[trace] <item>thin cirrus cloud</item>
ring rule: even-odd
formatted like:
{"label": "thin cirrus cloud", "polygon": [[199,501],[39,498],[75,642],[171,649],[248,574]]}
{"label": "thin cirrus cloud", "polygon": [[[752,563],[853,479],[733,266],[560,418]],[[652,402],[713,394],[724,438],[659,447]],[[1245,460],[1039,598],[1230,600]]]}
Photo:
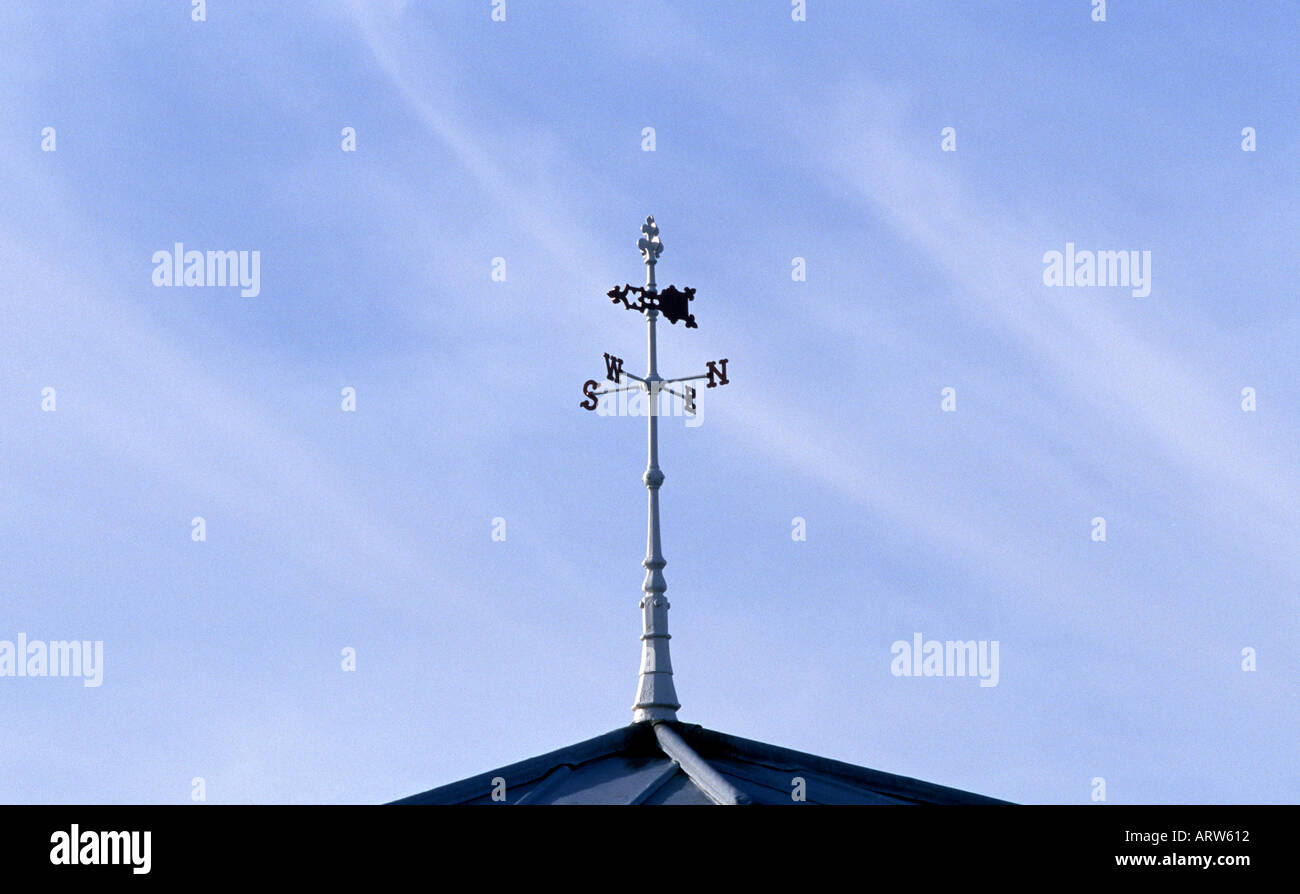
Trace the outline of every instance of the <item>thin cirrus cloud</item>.
{"label": "thin cirrus cloud", "polygon": [[[1294,578],[1300,571],[1296,552],[1269,550],[1269,544],[1300,541],[1300,527],[1289,508],[1299,496],[1290,465],[1267,443],[1245,452],[1228,424],[1238,409],[1235,383],[1225,376],[1217,383],[1206,380],[1185,359],[1135,333],[1099,301],[1041,303],[1031,285],[1041,268],[1036,262],[1044,243],[1015,230],[1016,216],[986,202],[975,206],[989,210],[968,212],[952,197],[971,193],[961,183],[904,154],[883,136],[870,139],[861,152],[839,154],[828,161],[833,172],[925,251],[937,265],[947,268],[962,290],[998,318],[1045,370],[1053,387],[1066,389],[1078,406],[1090,408],[1103,425],[1146,435],[1140,441],[1180,473],[1165,486],[1182,489],[1195,486],[1211,537],[1225,534],[1221,512],[1225,507],[1249,522],[1262,535],[1244,544],[1262,551],[1261,557]],[[990,265],[991,258],[1009,262]]]}

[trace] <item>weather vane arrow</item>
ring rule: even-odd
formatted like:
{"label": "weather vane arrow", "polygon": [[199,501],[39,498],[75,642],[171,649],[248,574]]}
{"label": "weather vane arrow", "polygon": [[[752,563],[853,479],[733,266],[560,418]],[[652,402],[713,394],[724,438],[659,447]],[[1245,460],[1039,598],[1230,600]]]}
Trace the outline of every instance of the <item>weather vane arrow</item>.
{"label": "weather vane arrow", "polygon": [[[683,400],[687,414],[695,415],[696,389],[684,383],[706,379],[709,388],[728,384],[727,359],[707,362],[706,373],[664,380],[657,371],[656,322],[661,313],[672,323],[684,320],[686,328],[698,328],[689,308],[696,289],[670,286],[660,293],[655,280],[655,267],[664,247],[652,215],[641,228],[642,235],[637,244],[647,269],[645,287],[625,286],[612,288],[607,294],[614,302],[645,314],[648,330],[648,371],[644,378],[624,371],[622,358],[605,353],[606,378],[617,386],[596,390],[601,383],[592,379],[584,383],[581,407],[594,412],[600,395],[631,390],[645,391],[649,396],[648,433],[648,464],[642,480],[647,488],[649,505],[646,556],[642,564],[646,571],[640,605],[643,614],[642,655],[633,721],[675,721],[679,705],[673,682],[668,643],[666,582],[662,572],[666,564],[661,548],[658,492],[665,477],[658,464],[658,421],[660,393],[665,391]],[[667,386],[682,383],[683,393]]]}

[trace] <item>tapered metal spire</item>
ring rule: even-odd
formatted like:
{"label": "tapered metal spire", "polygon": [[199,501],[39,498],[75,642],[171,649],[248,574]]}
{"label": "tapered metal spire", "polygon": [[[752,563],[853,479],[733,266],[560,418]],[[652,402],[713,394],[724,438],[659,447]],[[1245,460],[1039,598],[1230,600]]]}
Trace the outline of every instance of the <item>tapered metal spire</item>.
{"label": "tapered metal spire", "polygon": [[[686,328],[698,328],[688,306],[696,291],[692,288],[679,290],[671,285],[660,295],[655,278],[655,266],[664,248],[653,217],[647,217],[637,244],[646,267],[646,285],[640,289],[629,285],[612,289],[607,295],[628,308],[644,312],[647,323],[648,368],[645,379],[626,372],[620,358],[605,354],[607,379],[618,384],[626,377],[636,384],[596,390],[599,383],[592,379],[583,384],[583,393],[588,399],[580,404],[584,409],[596,410],[598,395],[636,389],[648,392],[648,463],[642,480],[648,490],[647,550],[642,565],[646,571],[642,587],[642,654],[634,710],[634,722],[675,721],[679,703],[675,690],[669,649],[667,584],[663,572],[666,562],[661,549],[659,491],[665,478],[658,462],[658,424],[660,392],[665,391],[684,400],[686,413],[694,415],[696,390],[685,384],[681,394],[667,385],[708,378],[708,388],[727,384],[726,359],[709,363],[706,374],[663,380],[657,369],[656,324],[662,313],[670,322],[685,321]],[[630,294],[638,297],[635,304],[629,301]]]}

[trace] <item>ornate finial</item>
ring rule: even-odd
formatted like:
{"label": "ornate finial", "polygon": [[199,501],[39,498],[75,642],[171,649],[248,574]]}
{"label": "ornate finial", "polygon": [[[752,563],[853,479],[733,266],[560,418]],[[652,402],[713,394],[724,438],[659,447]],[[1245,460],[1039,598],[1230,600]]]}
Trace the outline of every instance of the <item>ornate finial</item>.
{"label": "ornate finial", "polygon": [[638,242],[638,247],[645,263],[654,266],[663,250],[663,245],[659,237],[659,229],[655,223],[653,216],[647,216],[645,224],[641,227],[641,231],[644,235]]}
{"label": "ornate finial", "polygon": [[646,280],[645,291],[652,294],[657,292],[657,285],[655,279],[655,265],[664,247],[659,237],[659,229],[655,223],[653,216],[647,216],[645,224],[641,228],[643,236],[637,243],[646,266]]}

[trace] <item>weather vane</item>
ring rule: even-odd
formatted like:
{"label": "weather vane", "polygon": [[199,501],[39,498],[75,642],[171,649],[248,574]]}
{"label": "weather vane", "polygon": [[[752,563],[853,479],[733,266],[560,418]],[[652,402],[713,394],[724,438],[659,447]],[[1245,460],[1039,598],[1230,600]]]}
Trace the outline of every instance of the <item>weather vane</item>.
{"label": "weather vane", "polygon": [[[584,382],[582,408],[594,412],[600,395],[631,390],[645,391],[648,396],[648,464],[642,480],[648,490],[649,507],[646,556],[642,564],[646,571],[640,605],[643,617],[642,654],[633,721],[675,721],[679,704],[674,688],[668,643],[666,584],[663,572],[666,562],[661,552],[658,492],[665,477],[658,464],[658,419],[660,393],[665,391],[683,400],[687,414],[695,415],[696,389],[683,383],[707,379],[707,388],[728,384],[727,359],[708,361],[706,373],[664,380],[657,371],[656,322],[661,313],[672,323],[684,320],[686,328],[698,328],[689,308],[696,289],[670,286],[660,293],[655,280],[655,267],[664,247],[652,215],[640,229],[643,235],[637,244],[647,269],[645,287],[617,286],[606,293],[614,302],[645,314],[648,328],[648,370],[644,379],[624,370],[622,358],[605,353],[606,379],[617,385],[596,391],[600,383],[594,379]],[[682,382],[683,393],[667,386]],[[623,378],[632,381],[623,386]]]}

